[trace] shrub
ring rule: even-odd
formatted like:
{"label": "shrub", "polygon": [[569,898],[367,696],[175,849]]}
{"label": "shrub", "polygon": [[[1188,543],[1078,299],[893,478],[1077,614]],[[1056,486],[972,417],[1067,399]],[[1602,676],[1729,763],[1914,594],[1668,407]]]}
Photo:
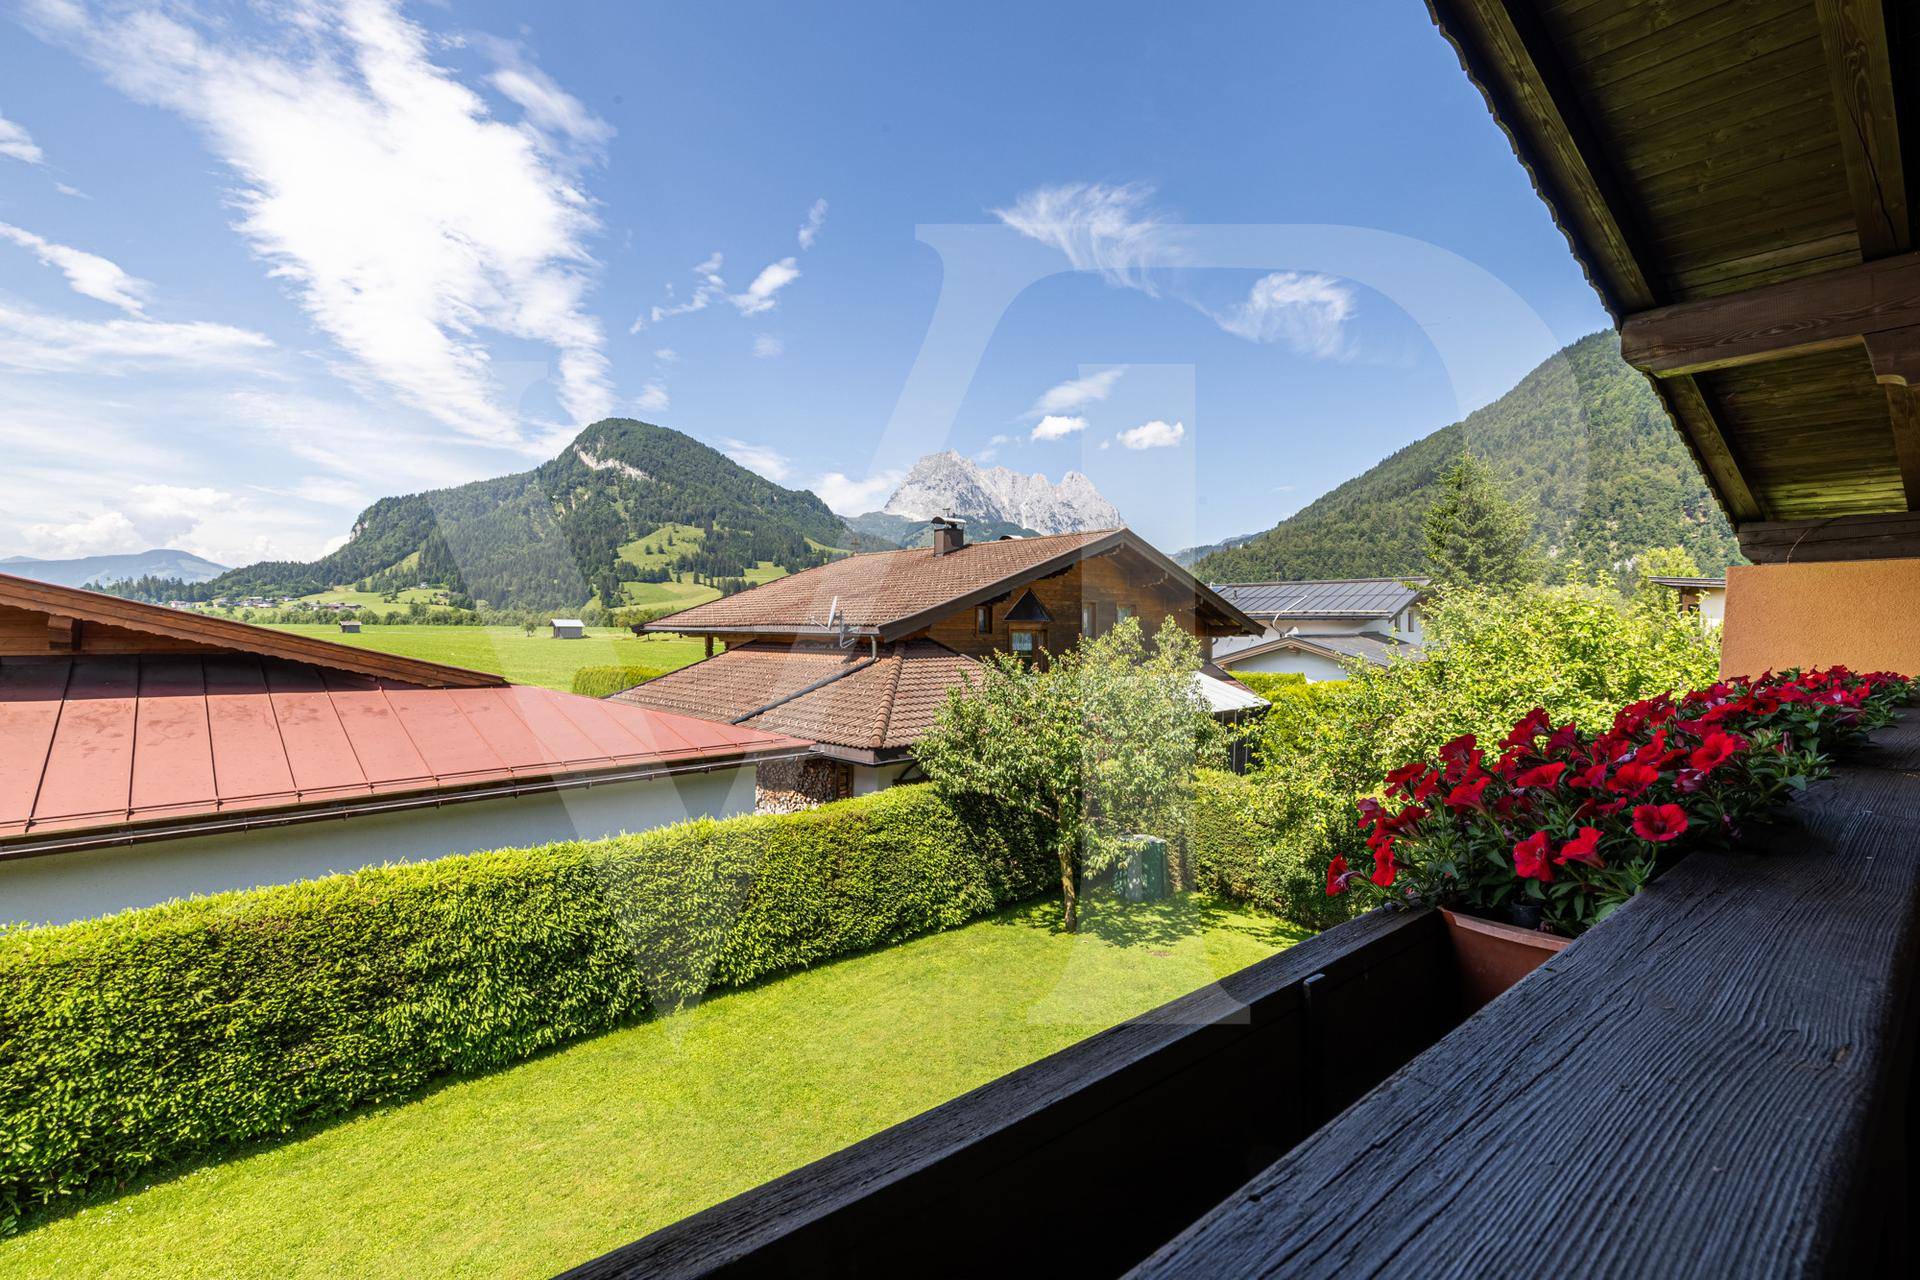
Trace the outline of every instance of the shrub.
{"label": "shrub", "polygon": [[1317,843],[1300,837],[1300,824],[1274,808],[1275,793],[1246,777],[1216,770],[1200,770],[1197,774],[1186,854],[1194,889],[1228,898],[1258,904],[1310,928],[1325,928],[1348,917],[1347,907],[1324,893],[1324,874],[1315,859]]}
{"label": "shrub", "polygon": [[664,674],[662,670],[637,666],[616,665],[583,667],[575,671],[570,691],[577,695],[598,698],[604,698],[631,688]]}
{"label": "shrub", "polygon": [[927,787],[899,788],[798,814],[698,821],[610,840],[475,854],[179,902],[74,924],[0,935],[0,1225],[38,1204],[123,1184],[129,1179],[374,1103],[400,1098],[449,1073],[475,1073],[790,968],[952,926],[1045,890],[1051,880],[1051,848],[1024,827],[973,825]]}

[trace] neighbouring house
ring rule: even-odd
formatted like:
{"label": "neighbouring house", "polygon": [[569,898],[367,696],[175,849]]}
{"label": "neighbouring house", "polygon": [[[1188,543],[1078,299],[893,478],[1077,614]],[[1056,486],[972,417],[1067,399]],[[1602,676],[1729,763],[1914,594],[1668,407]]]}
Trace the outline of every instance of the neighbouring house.
{"label": "neighbouring house", "polygon": [[340,632],[350,634],[357,634],[361,632],[361,623],[356,620],[343,620],[338,623]]}
{"label": "neighbouring house", "polygon": [[0,923],[60,923],[195,894],[284,883],[386,863],[642,830],[692,817],[733,815],[754,809],[756,767],[805,754],[809,744],[774,733],[506,683],[500,677],[0,574]]}
{"label": "neighbouring house", "polygon": [[[1260,625],[1127,528],[969,543],[959,522],[935,519],[933,546],[849,556],[634,628],[698,636],[727,647],[704,660],[613,696],[618,702],[785,734],[815,743],[814,758],[769,763],[760,768],[762,809],[793,809],[916,779],[911,747],[931,728],[951,689],[971,683],[986,655],[1008,651],[1039,661],[1132,615],[1151,633],[1169,616],[1208,648],[1225,638],[1256,635]],[[1256,696],[1217,668],[1203,675],[1228,716],[1245,715]]]}
{"label": "neighbouring house", "polygon": [[1677,606],[1680,612],[1697,614],[1704,624],[1716,627],[1724,624],[1727,581],[1723,578],[1691,577],[1656,577],[1649,580],[1654,584],[1673,589],[1677,597]]}
{"label": "neighbouring house", "polygon": [[1429,580],[1413,577],[1346,580],[1216,584],[1214,589],[1263,625],[1260,636],[1221,641],[1214,646],[1214,662],[1229,671],[1302,674],[1309,682],[1344,679],[1355,663],[1383,666],[1395,658],[1417,658],[1424,655],[1422,609]]}
{"label": "neighbouring house", "polygon": [[578,619],[554,618],[550,620],[553,639],[580,639],[585,637],[585,627],[583,621]]}

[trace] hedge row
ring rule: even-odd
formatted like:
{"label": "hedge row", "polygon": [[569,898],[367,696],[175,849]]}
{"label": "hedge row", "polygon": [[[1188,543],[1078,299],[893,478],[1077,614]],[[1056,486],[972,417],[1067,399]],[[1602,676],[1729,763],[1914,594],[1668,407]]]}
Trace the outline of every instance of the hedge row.
{"label": "hedge row", "polygon": [[1323,928],[1339,922],[1348,915],[1346,904],[1325,894],[1324,875],[1297,834],[1290,834],[1272,811],[1273,795],[1246,777],[1216,770],[1198,770],[1187,853],[1193,889],[1265,907],[1309,928]]}
{"label": "hedge row", "polygon": [[398,1099],[447,1074],[479,1072],[766,975],[962,923],[1051,887],[1045,841],[1004,823],[969,822],[926,787],[900,788],[798,814],[697,821],[617,839],[477,854],[163,905],[93,921],[0,935],[0,1225],[37,1205],[124,1184],[129,1179],[380,1101]]}
{"label": "hedge row", "polygon": [[571,693],[600,699],[631,688],[665,674],[664,670],[637,666],[590,666],[577,669],[572,679]]}

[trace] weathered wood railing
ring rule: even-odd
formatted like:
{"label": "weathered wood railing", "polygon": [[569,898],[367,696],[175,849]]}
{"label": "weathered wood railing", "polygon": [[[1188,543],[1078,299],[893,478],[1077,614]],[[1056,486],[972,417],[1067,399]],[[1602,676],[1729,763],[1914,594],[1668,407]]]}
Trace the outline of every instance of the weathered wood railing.
{"label": "weathered wood railing", "polygon": [[1909,716],[1795,805],[1787,822],[1755,835],[1748,851],[1698,854],[1251,1181],[1133,1273],[1137,1276],[1754,1276],[1911,1274],[1908,1138],[1920,914],[1920,716]]}
{"label": "weathered wood railing", "polygon": [[1453,963],[1440,920],[1429,913],[1380,913],[1329,932],[773,1181],[569,1272],[574,1277],[987,1275],[1112,1276],[1148,1255],[1261,1168],[1446,1032],[1459,1018]]}

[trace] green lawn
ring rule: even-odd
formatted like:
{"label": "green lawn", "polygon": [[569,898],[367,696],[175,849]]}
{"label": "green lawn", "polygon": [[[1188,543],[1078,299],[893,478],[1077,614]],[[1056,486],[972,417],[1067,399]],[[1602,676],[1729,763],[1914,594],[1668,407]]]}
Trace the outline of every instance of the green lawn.
{"label": "green lawn", "polygon": [[669,670],[690,664],[704,656],[704,641],[675,636],[641,638],[622,628],[593,628],[583,640],[556,640],[544,626],[529,637],[520,628],[431,625],[369,625],[359,634],[342,634],[334,624],[277,625],[274,629],[336,641],[341,643],[503,675],[513,682],[569,690],[574,671],[583,666],[630,665]]}
{"label": "green lawn", "polygon": [[0,1277],[120,1277],[546,1276],[823,1155],[1301,940],[1305,932],[1276,919],[1190,896],[1142,907],[1095,906],[1079,938],[1056,932],[1057,904],[1035,904],[986,921],[716,997],[681,1015],[620,1030],[492,1075],[454,1084],[403,1106],[367,1113],[298,1140],[179,1177],[0,1242]]}

